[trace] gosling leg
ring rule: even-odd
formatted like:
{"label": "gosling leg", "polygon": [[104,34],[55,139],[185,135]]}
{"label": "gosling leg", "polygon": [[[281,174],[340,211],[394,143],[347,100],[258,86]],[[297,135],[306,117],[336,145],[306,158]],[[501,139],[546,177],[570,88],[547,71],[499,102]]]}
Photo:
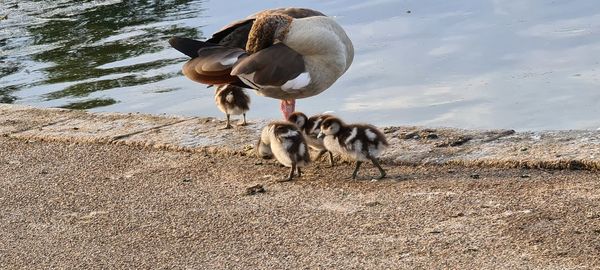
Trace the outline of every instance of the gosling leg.
{"label": "gosling leg", "polygon": [[352,175],[352,179],[356,179],[357,174],[360,167],[362,163],[362,161],[358,161],[357,160],[355,169]]}
{"label": "gosling leg", "polygon": [[315,161],[319,160],[324,153],[328,151],[324,149],[322,150],[320,150],[316,157],[312,160]]}
{"label": "gosling leg", "polygon": [[376,158],[370,158],[370,159],[375,166],[379,169],[380,175],[377,179],[381,179],[385,177],[386,176],[386,172],[385,171],[380,165]]}
{"label": "gosling leg", "polygon": [[247,124],[246,118],[246,114],[244,112],[243,114],[243,122],[240,124],[237,125],[241,126],[246,126]]}
{"label": "gosling leg", "polygon": [[229,129],[233,127],[230,124],[230,115],[228,114],[226,114],[226,118],[227,118],[226,122],[226,126],[221,129]]}
{"label": "gosling leg", "polygon": [[296,170],[296,162],[292,162],[292,164],[290,172],[287,178],[285,178],[280,182],[284,182],[291,181],[293,179],[294,173]]}
{"label": "gosling leg", "polygon": [[330,151],[328,151],[330,163],[330,166],[333,167],[335,166],[334,158],[332,152]]}

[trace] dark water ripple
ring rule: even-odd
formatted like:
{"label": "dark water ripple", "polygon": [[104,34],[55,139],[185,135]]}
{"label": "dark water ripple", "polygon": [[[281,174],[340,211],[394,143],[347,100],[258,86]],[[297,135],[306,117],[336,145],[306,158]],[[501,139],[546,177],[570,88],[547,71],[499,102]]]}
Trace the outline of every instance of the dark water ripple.
{"label": "dark water ripple", "polygon": [[52,100],[66,98],[76,98],[59,107],[85,109],[116,104],[118,101],[111,98],[100,98],[82,99],[95,92],[121,87],[142,85],[179,76],[178,70],[166,71],[150,76],[143,76],[144,73],[183,61],[180,59],[159,59],[148,62],[117,67],[101,68],[106,64],[121,60],[162,51],[168,47],[166,40],[173,35],[182,35],[199,38],[201,34],[198,29],[179,25],[178,21],[199,16],[203,11],[198,1],[105,1],[101,2],[97,1],[10,1],[1,3],[9,17],[2,22],[5,30],[0,34],[0,45],[2,49],[0,77],[17,74],[22,75],[11,80],[2,80],[0,91],[0,102],[9,103],[18,100],[13,94],[24,89],[37,86],[67,83],[62,89],[39,95],[42,100]]}

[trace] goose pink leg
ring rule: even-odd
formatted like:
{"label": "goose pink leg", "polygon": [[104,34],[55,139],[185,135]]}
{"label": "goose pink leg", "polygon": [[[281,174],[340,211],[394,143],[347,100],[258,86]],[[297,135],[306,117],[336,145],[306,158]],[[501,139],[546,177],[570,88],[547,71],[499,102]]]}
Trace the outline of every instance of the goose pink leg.
{"label": "goose pink leg", "polygon": [[290,114],[291,115],[295,110],[295,99],[290,99],[292,100],[281,100],[280,107],[280,109],[283,114],[284,118],[287,120]]}

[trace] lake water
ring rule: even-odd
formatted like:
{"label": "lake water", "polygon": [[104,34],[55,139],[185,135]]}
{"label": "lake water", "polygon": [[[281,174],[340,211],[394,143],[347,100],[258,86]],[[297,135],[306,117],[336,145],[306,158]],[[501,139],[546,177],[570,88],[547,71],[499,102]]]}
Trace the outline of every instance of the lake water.
{"label": "lake water", "polygon": [[[354,42],[356,53],[353,65],[344,76],[325,92],[315,97],[299,100],[296,108],[309,114],[332,110],[349,122],[368,122],[380,125],[418,125],[469,128],[510,128],[520,130],[561,129],[600,129],[600,5],[597,0],[552,1],[548,0],[465,0],[443,1],[418,0],[263,1],[0,1],[0,102],[49,107],[59,107],[106,111],[224,117],[213,104],[214,89],[189,81],[181,75],[180,68],[187,58],[167,45],[167,39],[175,34],[205,39],[228,22],[266,8],[289,6],[301,6],[316,9],[336,18]],[[277,101],[252,94],[253,101],[248,118],[281,118]]]}

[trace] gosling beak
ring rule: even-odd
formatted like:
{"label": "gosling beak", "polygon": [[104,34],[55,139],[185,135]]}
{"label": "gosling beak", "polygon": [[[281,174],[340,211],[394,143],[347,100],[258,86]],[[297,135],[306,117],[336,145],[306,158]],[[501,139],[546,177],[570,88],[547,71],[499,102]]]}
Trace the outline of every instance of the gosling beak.
{"label": "gosling beak", "polygon": [[321,130],[317,136],[318,139],[321,139],[325,137],[325,135]]}

